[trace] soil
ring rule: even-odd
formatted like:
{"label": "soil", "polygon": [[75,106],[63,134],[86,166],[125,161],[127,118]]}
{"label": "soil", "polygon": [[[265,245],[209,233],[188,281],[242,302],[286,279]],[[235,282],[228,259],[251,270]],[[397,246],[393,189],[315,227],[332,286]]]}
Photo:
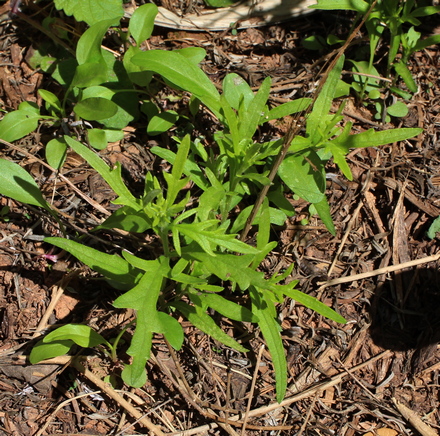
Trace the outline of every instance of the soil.
{"label": "soil", "polygon": [[[183,350],[174,353],[160,335],[154,339],[154,355],[148,364],[148,383],[138,390],[120,386],[117,399],[109,396],[107,385],[96,385],[94,380],[119,371],[121,363],[112,363],[101,354],[91,352],[83,372],[69,365],[69,360],[58,359],[42,365],[31,365],[25,360],[36,340],[52,326],[68,323],[87,323],[110,340],[135,317],[132,312],[115,309],[111,304],[119,293],[74,258],[58,252],[42,241],[44,236],[59,236],[59,224],[37,208],[22,205],[2,196],[0,200],[0,435],[121,435],[154,434],[151,423],[166,434],[253,435],[436,435],[440,428],[440,347],[440,286],[438,268],[438,239],[429,239],[425,233],[440,214],[440,112],[439,47],[434,46],[413,55],[408,64],[419,90],[408,103],[409,114],[385,124],[374,118],[375,109],[350,96],[344,110],[344,122],[354,122],[353,131],[399,127],[423,127],[423,133],[416,138],[382,147],[351,150],[348,160],[354,179],[348,182],[332,163],[328,167],[327,195],[337,234],[333,237],[302,201],[289,198],[297,214],[282,227],[272,229],[279,245],[260,268],[269,274],[295,263],[291,279],[300,281],[297,288],[330,305],[349,321],[341,326],[288,299],[277,307],[288,361],[289,387],[284,403],[277,404],[271,359],[255,326],[245,326],[253,350],[245,356],[231,351],[182,320],[186,335]],[[148,47],[164,49],[200,46],[208,52],[202,67],[218,87],[226,73],[237,72],[256,89],[266,76],[272,77],[270,106],[314,93],[321,68],[331,47],[318,51],[305,50],[300,41],[311,35],[347,37],[353,18],[350,14],[326,12],[309,15],[280,24],[225,32],[189,31],[156,28]],[[129,244],[140,244],[138,237],[109,232],[90,234],[90,230],[113,210],[111,191],[76,154],[69,154],[60,177],[44,168],[44,146],[52,132],[45,127],[12,145],[0,144],[0,156],[19,163],[31,173],[43,191],[62,212],[63,221],[72,235],[86,234],[93,246],[112,253]],[[29,26],[29,20],[40,22],[50,9],[32,3],[22,8],[28,19],[7,16],[9,2],[0,8],[0,99],[3,111],[15,110],[23,100],[42,104],[37,89],[56,89],[49,76],[30,67],[29,60],[36,48],[48,38]],[[143,124],[126,129],[125,139],[100,152],[110,162],[120,161],[132,190],[139,189],[145,172],[163,170],[148,149],[159,143],[168,147],[170,137],[147,138]],[[366,48],[365,35],[359,34],[345,55],[350,59]],[[281,121],[260,135],[282,136],[289,123]],[[207,114],[195,127],[201,134],[215,127]],[[379,50],[378,72],[385,74],[386,40]],[[225,331],[238,335],[240,327],[225,319],[218,319]],[[435,17],[419,29],[425,38],[435,31]],[[173,108],[176,103],[162,90],[163,108]],[[128,400],[129,409],[121,403],[120,398]]]}

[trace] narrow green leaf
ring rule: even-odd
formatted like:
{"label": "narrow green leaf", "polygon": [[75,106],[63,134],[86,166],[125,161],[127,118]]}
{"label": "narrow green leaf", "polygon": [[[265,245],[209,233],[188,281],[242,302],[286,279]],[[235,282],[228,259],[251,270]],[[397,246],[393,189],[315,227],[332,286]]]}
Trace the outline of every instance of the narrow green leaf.
{"label": "narrow green leaf", "polygon": [[249,103],[249,107],[246,110],[244,119],[240,119],[240,123],[239,134],[242,139],[247,138],[251,139],[255,133],[258,127],[260,121],[265,112],[266,105],[269,95],[270,91],[271,81],[270,77],[266,77],[260,86],[260,87],[253,100]]}
{"label": "narrow green leaf", "polygon": [[99,251],[95,249],[64,238],[48,237],[45,241],[70,253],[83,263],[87,265],[95,271],[112,280],[125,284],[133,285],[138,281],[139,275],[139,271],[133,268],[127,261],[116,255],[110,255]]}
{"label": "narrow green leaf", "polygon": [[344,317],[343,317],[325,304],[321,302],[314,297],[306,294],[295,289],[290,289],[289,285],[281,286],[283,293],[290,298],[307,307],[313,310],[323,316],[336,322],[345,324],[347,322]]}
{"label": "narrow green leaf", "polygon": [[326,197],[324,196],[321,201],[317,202],[313,204],[319,216],[330,233],[335,236],[336,234],[336,230],[332,219],[331,214],[330,208]]}
{"label": "narrow green leaf", "polygon": [[401,141],[412,138],[423,132],[423,129],[419,128],[400,128],[396,129],[393,129],[381,131],[375,131],[373,128],[358,134],[351,135],[345,140],[343,144],[347,149],[354,148],[358,148],[371,147],[389,144],[395,142]]}
{"label": "narrow green leaf", "polygon": [[286,116],[306,110],[310,105],[312,103],[312,99],[308,98],[299,98],[301,99],[294,100],[280,105],[270,110],[265,117],[264,121],[268,121],[282,118]]}
{"label": "narrow green leaf", "polygon": [[51,106],[59,112],[61,113],[62,112],[62,108],[61,103],[57,96],[51,92],[43,89],[39,89],[38,92],[42,99]]}
{"label": "narrow green leaf", "polygon": [[330,10],[351,10],[359,12],[363,14],[367,12],[370,6],[366,1],[362,0],[317,0],[317,4],[309,6],[311,9]]}
{"label": "narrow green leaf", "polygon": [[258,322],[258,317],[253,314],[250,310],[243,306],[235,303],[226,299],[220,295],[216,294],[203,294],[199,296],[205,304],[224,316],[228,318],[236,321],[245,322]]}
{"label": "narrow green leaf", "polygon": [[140,210],[140,205],[136,198],[131,193],[126,186],[121,175],[121,167],[119,163],[116,164],[114,170],[110,169],[106,163],[94,152],[77,141],[68,136],[63,136],[69,146],[87,161],[104,179],[110,186],[117,195],[121,198],[115,201],[115,203],[129,206],[136,210]]}
{"label": "narrow green leaf", "polygon": [[418,91],[418,87],[407,65],[401,62],[397,62],[399,63],[394,64],[394,68],[399,76],[401,76],[409,90],[414,93]]}
{"label": "narrow green leaf", "polygon": [[[209,185],[200,168],[196,163],[191,160],[187,159],[184,165],[184,174],[190,178],[197,186],[203,190],[207,189]],[[176,154],[171,151],[164,148],[155,146],[150,151],[154,154],[160,157],[168,162],[173,165],[176,158]]]}
{"label": "narrow green leaf", "polygon": [[179,232],[190,238],[199,244],[202,249],[207,253],[215,257],[215,254],[212,247],[216,248],[216,246],[227,248],[228,250],[246,254],[255,254],[259,251],[254,247],[250,246],[243,242],[236,239],[236,235],[222,234],[217,231],[204,230],[202,226],[206,223],[196,223],[190,224],[183,223],[172,226],[177,228]]}
{"label": "narrow green leaf", "polygon": [[247,352],[248,350],[241,345],[223,331],[207,313],[202,308],[195,306],[191,306],[181,301],[172,302],[172,306],[176,308],[180,312],[196,327],[216,340],[227,346],[232,348],[240,352]]}
{"label": "narrow green leaf", "polygon": [[334,67],[329,73],[327,78],[313,106],[313,109],[307,119],[306,131],[309,138],[310,137],[312,142],[315,143],[319,141],[320,137],[320,126],[322,128],[322,123],[326,118],[330,110],[341,73],[345,57],[342,55]]}
{"label": "narrow green leaf", "polygon": [[182,188],[183,183],[181,179],[187,159],[190,148],[190,136],[186,135],[180,143],[178,147],[178,151],[175,158],[171,174],[170,180],[168,183],[167,202],[169,208],[173,205],[176,198]]}
{"label": "narrow green leaf", "polygon": [[259,319],[258,324],[260,328],[271,355],[275,374],[277,401],[281,402],[285,395],[287,387],[287,363],[284,349],[280,333],[280,327],[273,314],[275,308],[268,306],[273,304],[270,300],[266,300],[263,293],[252,286],[250,292],[252,303],[252,311]]}

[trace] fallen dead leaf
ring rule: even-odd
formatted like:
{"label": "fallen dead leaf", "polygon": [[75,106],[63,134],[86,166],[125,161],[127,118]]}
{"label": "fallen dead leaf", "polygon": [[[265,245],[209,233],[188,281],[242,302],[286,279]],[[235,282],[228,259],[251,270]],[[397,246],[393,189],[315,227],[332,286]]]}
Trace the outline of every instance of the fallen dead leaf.
{"label": "fallen dead leaf", "polygon": [[364,436],[397,436],[398,434],[399,433],[395,430],[390,428],[380,428],[372,432],[365,433]]}

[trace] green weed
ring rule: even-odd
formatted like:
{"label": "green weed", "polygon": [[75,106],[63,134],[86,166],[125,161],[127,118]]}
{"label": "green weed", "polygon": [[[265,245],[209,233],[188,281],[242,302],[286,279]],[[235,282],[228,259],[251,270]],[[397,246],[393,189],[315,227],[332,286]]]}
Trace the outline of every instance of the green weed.
{"label": "green weed", "polygon": [[[35,130],[41,122],[64,129],[66,133],[49,142],[46,149],[47,160],[55,168],[61,168],[68,146],[84,158],[105,180],[118,197],[113,202],[121,207],[94,230],[115,229],[153,235],[161,242],[161,251],[153,261],[123,250],[121,256],[107,254],[71,239],[50,237],[44,241],[70,253],[97,272],[123,293],[114,301],[114,307],[135,309],[137,315],[136,326],[128,352],[132,359],[122,372],[122,379],[131,386],[142,386],[146,380],[145,366],[149,358],[154,334],[162,334],[177,351],[184,341],[183,329],[173,315],[178,312],[199,329],[226,346],[241,352],[247,352],[245,345],[225,333],[207,312],[214,311],[236,322],[258,324],[272,356],[276,377],[277,400],[281,401],[285,394],[287,383],[287,368],[276,308],[287,297],[337,322],[345,322],[343,317],[313,297],[296,290],[296,282],[284,283],[293,266],[281,274],[267,277],[257,269],[262,261],[278,244],[271,240],[270,228],[274,224],[281,225],[295,212],[283,194],[286,189],[312,203],[330,232],[336,233],[325,194],[325,164],[332,158],[347,178],[353,178],[345,157],[351,148],[377,146],[411,138],[419,134],[422,129],[398,129],[351,134],[351,123],[342,124],[343,103],[335,114],[330,112],[344,61],[342,56],[330,73],[306,120],[305,134],[294,138],[273,182],[269,177],[272,164],[282,148],[284,139],[262,142],[255,140],[256,132],[263,123],[306,110],[313,102],[309,99],[295,100],[272,109],[267,104],[271,83],[268,77],[256,93],[236,74],[225,76],[220,94],[198,64],[206,54],[200,47],[171,51],[152,50],[143,52],[139,47],[151,34],[157,7],[148,3],[138,8],[130,20],[126,34],[117,29],[127,47],[121,60],[101,48],[103,37],[119,20],[114,17],[92,23],[78,41],[75,58],[54,59],[51,70],[66,92],[59,97],[46,90],[39,90],[46,107],[40,108],[26,102],[22,103],[17,111],[7,114],[0,123],[0,139],[14,141]],[[162,173],[164,181],[147,172],[143,194],[135,197],[122,178],[120,165],[110,168],[96,152],[121,137],[123,128],[137,120],[142,111],[148,115],[147,132],[151,135],[163,133],[173,126],[180,115],[175,112],[160,110],[149,97],[157,74],[171,87],[191,94],[190,109],[196,115],[201,104],[217,118],[218,127],[209,150],[199,138],[192,139],[190,133],[174,137],[174,150],[154,146],[150,151],[171,164],[171,171]],[[66,353],[76,344],[82,347],[105,346],[115,360],[117,342],[111,344],[88,327],[70,324],[55,330],[40,341],[31,353],[31,363]],[[30,175],[16,163],[0,159],[0,193],[21,202],[41,207],[56,215]],[[252,223],[258,228],[255,247],[237,239],[251,212],[251,207],[246,207],[260,190],[270,184],[270,189]],[[73,138],[70,133],[72,122],[81,127],[80,137]],[[190,182],[199,190],[196,197],[184,189]],[[245,297],[243,305],[235,302],[235,296]],[[57,7],[68,8],[62,1],[56,1]],[[79,9],[71,12],[80,20]]]}

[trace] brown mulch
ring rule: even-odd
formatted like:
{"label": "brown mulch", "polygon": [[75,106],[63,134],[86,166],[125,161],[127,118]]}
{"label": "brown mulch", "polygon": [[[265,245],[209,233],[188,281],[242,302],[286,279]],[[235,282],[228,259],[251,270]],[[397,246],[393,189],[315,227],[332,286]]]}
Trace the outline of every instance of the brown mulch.
{"label": "brown mulch", "polygon": [[[411,114],[386,126],[375,122],[372,111],[350,98],[345,110],[346,121],[354,121],[354,131],[417,126],[425,129],[421,137],[383,147],[353,150],[347,157],[355,179],[348,182],[331,163],[328,168],[328,198],[338,235],[332,237],[317,218],[309,215],[307,203],[289,197],[298,213],[284,227],[272,229],[280,244],[261,266],[269,275],[295,263],[292,280],[299,280],[298,289],[316,297],[341,313],[349,322],[340,326],[287,299],[278,309],[289,367],[289,389],[284,403],[276,404],[271,359],[254,325],[244,328],[219,318],[223,330],[237,336],[251,335],[252,352],[245,356],[227,349],[183,321],[187,339],[180,353],[173,352],[159,335],[154,341],[154,356],[148,364],[149,380],[141,390],[121,386],[118,394],[138,412],[127,413],[116,398],[110,398],[105,386],[95,386],[92,379],[121,370],[98,352],[88,357],[89,377],[68,366],[63,358],[50,365],[28,365],[24,360],[41,332],[54,325],[73,322],[86,323],[110,339],[133,318],[133,313],[112,308],[118,292],[96,279],[96,275],[67,254],[54,263],[44,256],[52,253],[41,237],[59,235],[58,224],[35,208],[25,207],[7,198],[0,198],[0,417],[0,435],[68,435],[149,434],[147,419],[167,434],[252,435],[338,435],[379,434],[432,435],[440,430],[439,396],[440,287],[437,261],[391,271],[377,270],[438,254],[438,241],[425,237],[431,222],[440,215],[440,163],[438,129],[440,122],[440,50],[433,46],[411,58],[410,67],[420,89],[409,104]],[[316,87],[314,65],[325,53],[310,52],[301,46],[301,39],[314,34],[346,36],[350,25],[343,15],[316,14],[280,25],[222,33],[175,31],[157,28],[148,45],[163,49],[200,46],[208,52],[203,68],[217,86],[228,72],[237,72],[256,88],[267,75],[273,78],[270,105],[309,94]],[[57,178],[41,165],[50,130],[42,129],[11,146],[1,146],[0,156],[20,163],[33,175],[48,199],[52,198],[71,234],[86,234],[111,211],[111,191],[76,154],[70,154],[62,172],[66,179]],[[27,60],[42,36],[18,19],[0,21],[0,102],[7,113],[24,100],[40,103],[37,91],[39,87],[54,86],[43,73],[30,69]],[[133,190],[139,189],[145,171],[161,171],[148,148],[168,138],[148,139],[142,127],[127,130],[125,140],[101,152],[110,162],[121,161]],[[93,235],[92,245],[112,253],[130,244],[155,243],[108,232]],[[281,135],[286,125],[279,123],[264,135]],[[347,279],[327,287],[327,280],[340,278]],[[251,387],[257,369],[256,385]]]}

